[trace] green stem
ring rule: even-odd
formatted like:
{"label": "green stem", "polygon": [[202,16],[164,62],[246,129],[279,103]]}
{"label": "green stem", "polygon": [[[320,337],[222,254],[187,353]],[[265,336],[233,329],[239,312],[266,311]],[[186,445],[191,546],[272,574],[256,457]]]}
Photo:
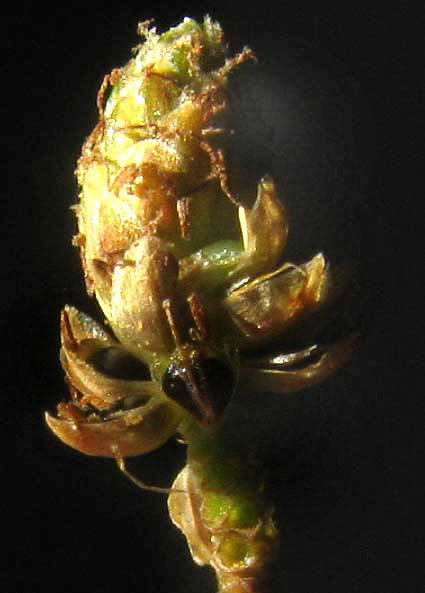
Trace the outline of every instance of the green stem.
{"label": "green stem", "polygon": [[266,486],[264,474],[261,466],[255,458],[250,447],[238,441],[229,429],[231,422],[223,421],[218,429],[211,431],[203,428],[196,421],[186,420],[180,428],[188,445],[188,458],[187,465],[176,480],[174,487],[184,491],[171,494],[169,504],[171,518],[186,535],[194,560],[200,564],[209,564],[216,572],[219,593],[266,593],[265,583],[278,547],[278,533],[273,520],[273,507]]}

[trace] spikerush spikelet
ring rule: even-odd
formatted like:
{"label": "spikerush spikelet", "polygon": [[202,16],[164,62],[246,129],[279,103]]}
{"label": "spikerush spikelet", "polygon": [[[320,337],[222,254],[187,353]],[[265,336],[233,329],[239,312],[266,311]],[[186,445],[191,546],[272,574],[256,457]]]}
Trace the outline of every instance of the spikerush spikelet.
{"label": "spikerush spikelet", "polygon": [[227,121],[229,110],[226,89],[230,73],[238,65],[254,56],[248,48],[229,60],[220,26],[207,17],[199,24],[189,18],[160,36],[147,22],[138,27],[144,40],[127,64],[105,76],[97,97],[99,121],[84,145],[77,171],[81,192],[77,212],[79,232],[74,241],[80,248],[88,292],[96,297],[114,335],[73,306],[65,306],[61,318],[61,360],[70,388],[71,401],[59,403],[57,417],[46,414],[47,425],[65,443],[86,454],[115,458],[121,470],[142,488],[169,493],[169,489],[148,486],[127,472],[123,458],[141,455],[162,446],[171,436],[179,432],[187,446],[187,463],[175,481],[169,500],[170,517],[185,535],[195,561],[215,568],[220,593],[265,593],[268,571],[276,555],[278,536],[273,517],[274,506],[266,487],[265,475],[250,443],[236,443],[241,409],[235,401],[238,396],[291,393],[320,382],[342,365],[356,346],[358,334],[350,325],[337,326],[340,305],[345,309],[343,282],[335,281],[321,252],[304,264],[281,263],[288,232],[286,211],[268,174],[259,180],[256,200],[251,207],[241,203],[230,185],[224,146],[231,131]]}

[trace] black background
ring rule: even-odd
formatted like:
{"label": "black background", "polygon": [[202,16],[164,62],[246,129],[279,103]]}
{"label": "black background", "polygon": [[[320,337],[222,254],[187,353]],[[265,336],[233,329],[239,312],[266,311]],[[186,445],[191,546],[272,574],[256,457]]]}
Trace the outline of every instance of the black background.
{"label": "black background", "polygon": [[[422,139],[423,42],[419,16],[407,2],[302,6],[297,2],[279,7],[267,2],[251,6],[209,2],[173,9],[161,4],[94,8],[15,7],[3,21],[2,84],[4,105],[1,128],[5,153],[1,201],[2,283],[1,316],[3,349],[2,464],[3,590],[109,593],[144,592],[214,592],[214,581],[208,570],[193,566],[182,536],[168,522],[165,498],[138,490],[120,475],[112,461],[85,457],[65,447],[47,432],[42,415],[66,394],[58,358],[58,313],[68,301],[88,312],[97,311],[84,292],[77,252],[69,243],[76,226],[69,207],[76,201],[75,164],[82,142],[96,122],[95,94],[104,74],[128,60],[129,48],[137,44],[136,23],[152,16],[161,30],[178,23],[185,14],[197,18],[208,12],[220,22],[234,51],[247,44],[255,50],[260,64],[236,75],[244,131],[242,143],[258,166],[275,177],[286,197],[291,223],[287,260],[302,261],[321,249],[334,260],[356,259],[364,271],[369,295],[370,320],[366,342],[350,364],[325,384],[295,396],[278,398],[267,395],[247,403],[250,431],[257,436],[268,463],[277,498],[277,512],[282,532],[280,574],[287,572],[290,593],[407,593],[424,592],[422,508],[424,504],[423,301],[422,293],[424,216],[420,143]],[[168,486],[184,461],[184,447],[173,442],[131,464],[146,481]],[[283,575],[275,591],[283,591]]]}

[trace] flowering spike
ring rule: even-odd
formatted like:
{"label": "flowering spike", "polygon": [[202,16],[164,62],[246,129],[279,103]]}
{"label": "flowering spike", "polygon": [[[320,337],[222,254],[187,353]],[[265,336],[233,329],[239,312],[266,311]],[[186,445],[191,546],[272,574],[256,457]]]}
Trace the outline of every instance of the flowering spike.
{"label": "flowering spike", "polygon": [[321,253],[305,264],[281,263],[288,232],[288,219],[272,179],[266,174],[260,181],[253,208],[241,203],[239,195],[246,195],[246,188],[233,188],[225,148],[229,134],[227,86],[233,69],[255,56],[247,48],[229,59],[220,25],[207,16],[201,24],[187,18],[179,25],[160,35],[148,20],[137,29],[143,40],[126,66],[112,70],[102,81],[97,97],[99,121],[85,143],[76,169],[81,191],[77,207],[78,233],[73,242],[80,249],[88,293],[95,296],[114,335],[110,335],[96,322],[68,305],[61,316],[61,358],[72,400],[58,405],[57,417],[46,413],[47,426],[65,443],[88,455],[115,457],[121,470],[143,489],[147,486],[126,470],[124,457],[151,452],[178,431],[188,446],[187,464],[175,480],[169,499],[170,516],[186,536],[195,562],[213,566],[221,593],[258,593],[265,590],[265,580],[279,544],[264,473],[249,444],[235,446],[238,408],[231,403],[235,394],[296,391],[326,378],[345,361],[357,342],[357,332],[334,330],[346,294]]}

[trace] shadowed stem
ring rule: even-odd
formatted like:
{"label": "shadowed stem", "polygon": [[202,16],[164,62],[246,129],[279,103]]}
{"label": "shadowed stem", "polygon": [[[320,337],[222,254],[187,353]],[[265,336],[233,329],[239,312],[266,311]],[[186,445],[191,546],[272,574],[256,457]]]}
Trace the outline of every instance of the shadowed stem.
{"label": "shadowed stem", "polygon": [[250,446],[243,447],[229,430],[230,422],[223,422],[216,431],[205,430],[197,422],[188,422],[181,430],[188,445],[188,463],[174,482],[173,489],[184,491],[171,493],[169,499],[169,509],[172,520],[185,533],[194,561],[200,565],[208,564],[215,570],[219,593],[269,593],[268,579],[278,548],[278,532],[273,519],[274,509],[266,486],[265,473],[253,454]]}

